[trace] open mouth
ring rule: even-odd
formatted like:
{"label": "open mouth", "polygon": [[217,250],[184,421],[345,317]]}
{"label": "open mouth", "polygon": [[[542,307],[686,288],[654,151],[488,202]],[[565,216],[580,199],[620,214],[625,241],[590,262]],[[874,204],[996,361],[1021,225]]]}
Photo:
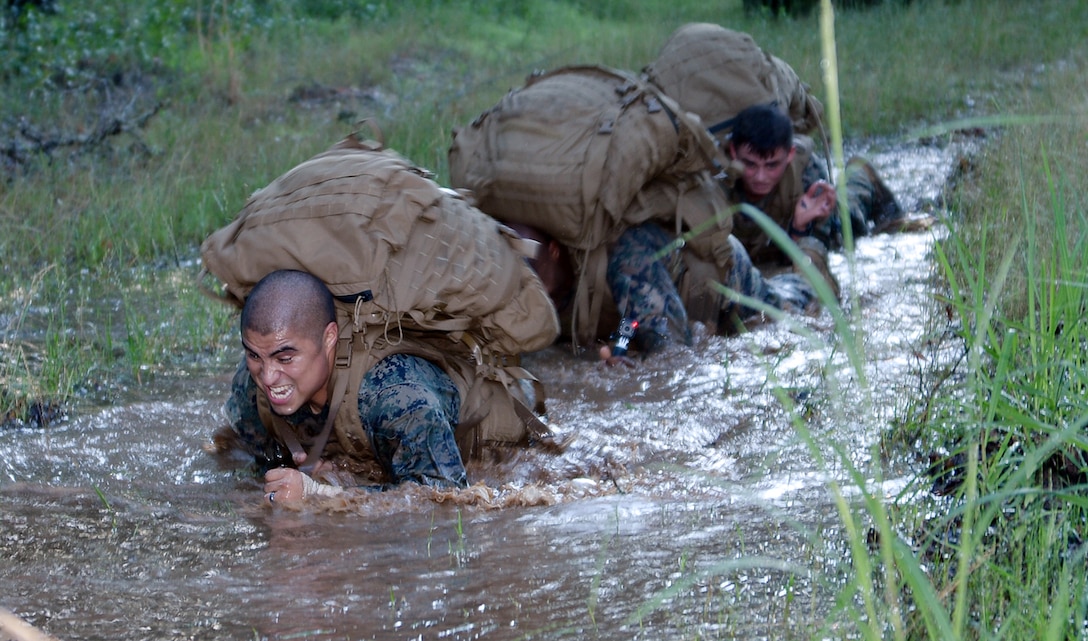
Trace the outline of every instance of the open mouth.
{"label": "open mouth", "polygon": [[294,388],[288,385],[289,386],[281,386],[269,387],[267,391],[269,400],[274,403],[281,403],[287,400],[291,395]]}

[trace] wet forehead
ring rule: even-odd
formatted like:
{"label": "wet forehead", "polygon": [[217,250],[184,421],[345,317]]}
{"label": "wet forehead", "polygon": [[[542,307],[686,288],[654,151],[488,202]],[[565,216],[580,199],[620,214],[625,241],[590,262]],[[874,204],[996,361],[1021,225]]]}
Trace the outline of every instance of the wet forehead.
{"label": "wet forehead", "polygon": [[241,339],[245,349],[262,356],[270,356],[283,353],[296,353],[316,350],[318,346],[311,337],[302,332],[285,328],[280,328],[268,333],[261,333],[248,329],[242,331]]}
{"label": "wet forehead", "polygon": [[746,163],[755,164],[775,164],[785,161],[790,152],[791,148],[778,148],[768,155],[764,156],[755,151],[750,145],[744,145],[736,149],[736,154],[738,158]]}

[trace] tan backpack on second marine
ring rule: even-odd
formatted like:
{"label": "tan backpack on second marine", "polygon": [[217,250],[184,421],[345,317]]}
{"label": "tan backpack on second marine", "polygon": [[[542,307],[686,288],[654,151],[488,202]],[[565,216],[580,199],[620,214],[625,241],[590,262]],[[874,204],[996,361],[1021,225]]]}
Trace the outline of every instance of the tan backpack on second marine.
{"label": "tan backpack on second marine", "polygon": [[[536,399],[529,398],[519,381],[537,383],[519,364],[519,354],[550,346],[558,334],[558,318],[544,288],[524,258],[536,248],[450,190],[438,186],[426,172],[380,144],[351,137],[295,167],[252,196],[233,222],[209,236],[200,248],[205,269],[223,282],[225,299],[239,307],[255,284],[270,272],[283,269],[305,270],[325,282],[335,297],[340,331],[329,424],[312,446],[320,457],[333,420],[340,450],[364,458],[369,448],[354,400],[364,374],[380,359],[392,353],[413,353],[433,360],[449,373],[461,391],[463,403],[458,439],[467,457],[483,443],[508,443],[546,435],[546,430],[527,405],[542,413],[543,393],[538,383]],[[272,427],[293,451],[300,446],[290,429],[278,424]]]}
{"label": "tan backpack on second marine", "polygon": [[[693,230],[703,231],[708,259],[730,250],[726,239],[732,224],[724,196],[713,184],[711,177],[726,161],[698,117],[682,110],[672,99],[631,73],[601,66],[568,66],[530,76],[523,87],[514,90],[468,125],[455,130],[449,154],[451,185],[471,191],[480,209],[504,222],[526,224],[545,232],[572,251],[578,277],[571,331],[578,342],[586,343],[595,337],[601,312],[610,296],[605,281],[608,248],[627,228],[652,219],[675,227],[678,235]],[[717,256],[727,265],[730,256]]]}
{"label": "tan backpack on second marine", "polygon": [[644,68],[642,75],[685,109],[698,115],[710,131],[717,136],[728,132],[733,117],[745,108],[758,104],[775,104],[791,117],[796,133],[811,134],[822,127],[823,107],[787,63],[761,49],[750,35],[709,23],[690,23],[678,28],[667,41],[656,60]]}
{"label": "tan backpack on second marine", "polygon": [[481,209],[505,221],[538,227],[572,249],[591,250],[614,240],[627,226],[622,219],[644,184],[663,175],[678,179],[714,167],[714,160],[720,157],[698,119],[681,111],[673,101],[630,73],[605,67],[588,65],[566,67],[530,76],[524,86],[511,92],[467,126],[455,129],[449,156],[452,187],[471,190]]}

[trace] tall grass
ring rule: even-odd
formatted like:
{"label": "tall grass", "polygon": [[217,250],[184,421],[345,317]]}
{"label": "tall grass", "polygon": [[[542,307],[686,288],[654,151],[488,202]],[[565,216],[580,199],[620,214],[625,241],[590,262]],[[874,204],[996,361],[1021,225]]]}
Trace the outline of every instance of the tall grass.
{"label": "tall grass", "polygon": [[[916,447],[949,450],[934,472],[942,484],[952,484],[949,497],[931,497],[925,473],[899,502],[888,507],[843,452],[835,460],[849,472],[862,498],[861,508],[847,509],[835,484],[831,486],[847,531],[851,533],[857,610],[847,609],[863,638],[1022,639],[1083,639],[1086,613],[1084,525],[1088,503],[1080,496],[1088,485],[1088,418],[1085,305],[1088,286],[1088,238],[1083,177],[1088,102],[1075,79],[1083,74],[1083,56],[1075,55],[1072,62],[1039,83],[1038,90],[1005,102],[1011,113],[1062,114],[1058,118],[1026,119],[1011,115],[999,119],[1007,126],[968,173],[951,203],[948,235],[935,249],[946,290],[941,299],[965,353],[957,372],[961,387],[941,390],[904,429]],[[859,543],[857,519],[871,521],[877,543],[870,550]],[[812,438],[800,421],[797,426],[816,456],[829,445]],[[880,567],[882,591],[868,577]]]}
{"label": "tall grass", "polygon": [[[932,572],[941,592],[953,598],[957,638],[1083,638],[1085,617],[1084,532],[1086,502],[1081,498],[1088,476],[1085,454],[1088,401],[1084,395],[1088,372],[1083,348],[1088,335],[1083,313],[1088,285],[1088,232],[1083,191],[1074,181],[1069,163],[1058,176],[1049,158],[1065,157],[1085,139],[1084,101],[1073,92],[1069,120],[1041,134],[1037,128],[1012,128],[983,160],[976,186],[957,203],[966,216],[939,247],[938,257],[948,289],[947,301],[958,322],[968,356],[963,393],[943,398],[938,413],[928,424],[927,443],[948,446],[954,471],[963,481],[943,516],[927,519],[916,513],[913,531],[929,533],[920,537],[919,546],[934,553]],[[1010,152],[1021,160],[1010,164],[999,160]],[[958,532],[958,541],[948,540],[948,532]],[[1032,152],[1021,156],[1025,143]],[[996,201],[1005,206],[988,209]]]}
{"label": "tall grass", "polygon": [[[1083,77],[1086,53],[1075,46],[1047,76],[997,76],[989,81],[1006,90],[991,97],[1005,127],[967,171],[950,206],[949,235],[937,245],[936,257],[947,289],[943,300],[966,354],[958,369],[962,387],[938,391],[937,410],[927,404],[917,423],[905,426],[924,448],[949,448],[948,457],[938,463],[943,474],[955,474],[955,488],[947,498],[930,497],[925,474],[894,508],[895,520],[866,487],[863,475],[855,474],[866,514],[880,536],[874,553],[883,567],[885,591],[877,610],[860,560],[866,553],[855,544],[853,557],[865,613],[856,619],[867,637],[967,639],[1080,639],[1085,634],[1086,602],[1084,527],[1087,503],[1080,496],[1088,479],[1085,451],[1088,420],[1085,303],[1088,286],[1088,231],[1084,180],[1088,100],[1077,78]],[[962,38],[968,59],[989,52],[1003,60],[1003,72],[1023,65],[1007,56],[1009,26],[1002,25],[984,39]],[[1045,11],[1045,21],[1067,18],[1059,11]],[[973,79],[972,91],[985,90],[987,83]],[[910,611],[905,626],[896,616]],[[1023,119],[1020,113],[1046,117]]]}

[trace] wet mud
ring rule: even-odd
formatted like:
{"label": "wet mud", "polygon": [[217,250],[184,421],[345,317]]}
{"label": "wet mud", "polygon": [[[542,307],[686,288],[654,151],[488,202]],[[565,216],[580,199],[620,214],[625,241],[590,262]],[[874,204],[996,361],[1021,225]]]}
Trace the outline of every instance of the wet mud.
{"label": "wet mud", "polygon": [[[833,257],[861,358],[856,369],[827,312],[761,326],[738,336],[719,338],[697,328],[694,347],[671,347],[633,369],[607,369],[561,345],[527,357],[526,364],[548,387],[549,422],[574,440],[561,456],[522,450],[499,451],[469,466],[473,489],[449,495],[411,487],[298,509],[262,505],[259,484],[242,466],[219,460],[203,450],[220,421],[231,371],[41,429],[0,430],[0,605],[61,639],[513,639],[810,638],[837,596],[847,549],[826,482],[843,480],[855,465],[879,491],[894,492],[911,475],[910,462],[876,469],[880,433],[920,391],[927,362],[934,360],[931,246],[943,227],[927,231],[859,239],[853,261]],[[873,160],[908,211],[932,211],[965,146],[874,145],[856,149]]]}

